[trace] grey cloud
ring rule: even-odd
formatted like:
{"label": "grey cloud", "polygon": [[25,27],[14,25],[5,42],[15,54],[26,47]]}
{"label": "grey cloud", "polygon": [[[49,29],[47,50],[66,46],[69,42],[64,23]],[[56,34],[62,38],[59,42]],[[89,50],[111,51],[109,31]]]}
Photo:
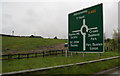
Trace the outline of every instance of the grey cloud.
{"label": "grey cloud", "polygon": [[2,14],[2,17],[11,19],[12,17],[12,15],[6,14]]}
{"label": "grey cloud", "polygon": [[[57,36],[63,38],[63,37],[67,38],[68,28],[68,13],[70,13],[79,10],[83,9],[84,6],[85,8],[91,6],[98,4],[99,3],[93,2],[87,2],[89,3],[82,1],[84,2],[60,2],[62,3],[56,2],[29,2],[20,2],[4,3],[2,8],[6,10],[3,10],[3,33],[6,33],[11,34],[9,33],[11,30],[15,30],[15,34],[18,35],[30,35],[36,33],[36,35],[42,35],[44,37],[52,37]],[[105,5],[106,12],[105,10],[105,28],[106,26],[105,30],[107,37],[111,37],[113,27],[114,28],[116,28],[117,24],[116,18],[117,14],[116,12],[112,12],[117,10],[115,4],[116,3],[109,2],[111,3],[106,4],[108,3],[103,4]],[[111,5],[112,4],[114,5]]]}

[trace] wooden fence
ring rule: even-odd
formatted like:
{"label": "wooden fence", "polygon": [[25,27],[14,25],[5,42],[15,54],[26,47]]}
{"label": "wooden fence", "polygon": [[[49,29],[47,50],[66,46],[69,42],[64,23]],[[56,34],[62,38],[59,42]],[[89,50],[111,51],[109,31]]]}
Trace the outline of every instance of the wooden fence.
{"label": "wooden fence", "polygon": [[54,55],[60,55],[58,54],[64,55],[65,51],[63,50],[53,50],[51,51],[46,51],[33,53],[19,54],[13,54],[1,55],[1,59],[0,60],[4,60],[17,59],[30,58],[38,57],[42,57]]}

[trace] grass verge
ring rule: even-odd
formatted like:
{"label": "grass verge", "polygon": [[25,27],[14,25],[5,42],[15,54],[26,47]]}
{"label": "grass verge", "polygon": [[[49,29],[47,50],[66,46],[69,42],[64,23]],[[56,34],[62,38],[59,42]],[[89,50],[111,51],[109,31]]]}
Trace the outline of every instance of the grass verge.
{"label": "grass verge", "polygon": [[92,60],[103,58],[109,57],[118,56],[118,53],[116,52],[107,52],[103,53],[99,58],[98,54],[94,53],[96,54],[90,53],[92,54],[86,54],[86,55],[84,58],[81,53],[76,55],[74,54],[73,56],[69,56],[67,57],[59,55],[60,56],[53,56],[43,57],[45,58],[41,57],[37,58],[21,59],[17,60],[18,59],[14,60],[3,60],[2,63],[2,71],[3,73],[8,72],[18,71],[23,70],[32,69],[46,67],[61,65],[76,63],[87,61]]}
{"label": "grass verge", "polygon": [[114,60],[109,60],[95,63],[87,64],[83,65],[79,65],[68,67],[56,69],[46,70],[48,71],[44,71],[41,73],[42,72],[37,72],[35,73],[34,71],[34,74],[93,74],[99,72],[103,70],[109,69],[117,66],[120,64],[120,62],[118,62],[118,59],[112,59]]}
{"label": "grass verge", "polygon": [[119,59],[114,59],[110,60],[104,61],[93,63],[81,65],[77,65],[69,67],[60,68],[58,69],[54,69],[43,71],[32,72],[32,74],[78,74],[85,75],[83,74],[88,75],[86,74],[90,75],[91,75],[98,72],[108,69],[112,68],[117,66],[120,66],[119,64],[120,64],[120,62],[117,60]]}

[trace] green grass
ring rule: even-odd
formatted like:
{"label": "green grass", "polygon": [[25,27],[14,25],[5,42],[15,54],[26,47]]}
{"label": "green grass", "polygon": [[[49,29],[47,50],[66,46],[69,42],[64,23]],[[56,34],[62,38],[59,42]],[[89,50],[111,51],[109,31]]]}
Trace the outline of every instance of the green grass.
{"label": "green grass", "polygon": [[[90,53],[92,54],[86,54],[86,56],[84,57],[82,57],[82,54],[75,55],[66,57],[61,55],[57,56],[48,56],[47,58],[47,56],[43,58],[44,57],[33,58],[14,60],[3,60],[2,63],[2,71],[3,73],[8,72],[19,71],[23,70],[32,69],[46,67],[61,65],[76,63],[81,62],[92,60],[99,59],[98,54],[94,53],[95,54]],[[22,38],[16,37],[3,37],[2,40],[3,44],[2,42],[2,51],[13,51],[11,50],[20,51],[26,51],[40,49],[42,47],[55,46],[53,45],[64,43],[66,42],[66,40],[54,39],[49,39],[33,38],[26,38],[20,37]],[[116,56],[119,54],[116,52],[105,52],[105,54],[104,52],[100,58],[104,58],[109,57]],[[90,68],[92,67],[88,67],[88,69]],[[75,66],[76,68],[78,67],[76,66]],[[58,69],[58,71],[57,74],[59,71]],[[77,72],[72,72],[75,73]],[[54,73],[53,71],[52,73]],[[49,75],[49,72],[48,73]]]}
{"label": "green grass", "polygon": [[92,74],[102,71],[106,69],[111,69],[109,68],[117,67],[120,63],[118,60],[119,59],[112,59],[114,60],[109,60],[95,63],[88,64],[82,65],[76,65],[74,66],[61,68],[57,69],[53,69],[45,71],[38,72],[34,72],[31,74]]}
{"label": "green grass", "polygon": [[67,57],[59,55],[60,56],[50,56],[46,57],[42,58],[44,57],[34,58],[25,59],[13,60],[3,60],[2,65],[3,63],[2,67],[3,65],[2,69],[4,69],[1,71],[6,72],[8,72],[17,71],[31,69],[46,67],[61,65],[75,63],[87,61],[91,60],[95,60],[96,59],[109,57],[118,56],[118,53],[116,52],[106,52],[104,53],[103,53],[101,57],[97,56],[99,55],[95,53],[96,54],[90,53],[92,54],[86,54],[85,58],[84,56],[83,58],[82,54],[75,55],[75,53],[73,56],[69,56]]}
{"label": "green grass", "polygon": [[10,50],[10,51],[14,50],[19,51],[26,51],[40,49],[42,47],[52,46],[58,44],[67,42],[65,41],[67,40],[55,39],[49,39],[35,38],[28,38],[20,37],[22,38],[18,37],[2,37],[2,50],[5,51]]}

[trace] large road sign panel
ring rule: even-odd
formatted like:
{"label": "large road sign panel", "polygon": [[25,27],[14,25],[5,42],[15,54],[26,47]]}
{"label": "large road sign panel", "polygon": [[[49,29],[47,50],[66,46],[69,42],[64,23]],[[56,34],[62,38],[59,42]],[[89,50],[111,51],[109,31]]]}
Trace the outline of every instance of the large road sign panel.
{"label": "large road sign panel", "polygon": [[68,45],[69,51],[74,52],[103,52],[103,6],[102,4],[98,4],[98,5],[93,6],[82,10],[71,13],[68,16]]}

